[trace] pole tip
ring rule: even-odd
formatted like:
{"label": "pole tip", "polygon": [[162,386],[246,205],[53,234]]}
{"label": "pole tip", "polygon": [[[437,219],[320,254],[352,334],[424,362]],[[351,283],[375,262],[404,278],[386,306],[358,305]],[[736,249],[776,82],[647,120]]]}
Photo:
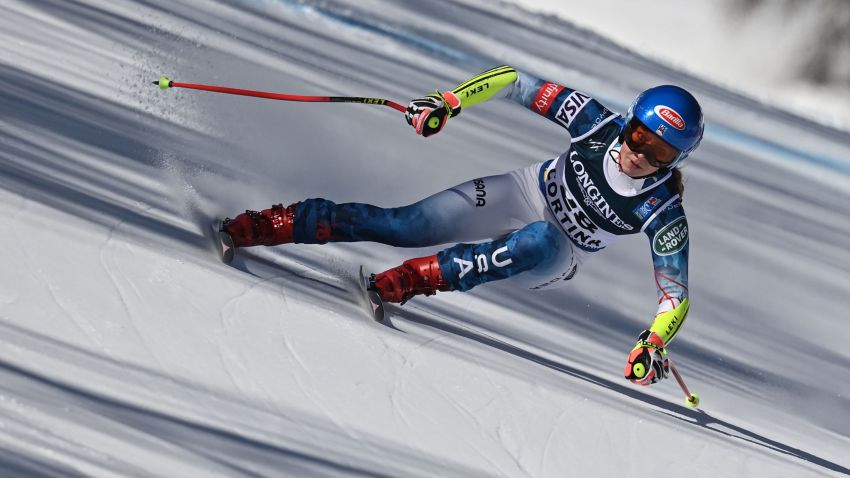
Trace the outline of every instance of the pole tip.
{"label": "pole tip", "polygon": [[688,405],[693,408],[697,408],[699,406],[700,402],[700,397],[695,393],[691,393],[689,397],[686,400]]}
{"label": "pole tip", "polygon": [[165,90],[171,87],[171,82],[168,77],[163,75],[158,81],[154,81],[153,84],[159,86],[161,90]]}

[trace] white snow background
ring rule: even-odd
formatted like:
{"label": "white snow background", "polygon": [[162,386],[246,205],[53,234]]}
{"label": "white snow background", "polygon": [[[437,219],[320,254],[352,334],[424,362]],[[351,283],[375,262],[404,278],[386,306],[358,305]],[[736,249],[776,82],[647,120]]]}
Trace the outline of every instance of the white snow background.
{"label": "white snow background", "polygon": [[546,14],[553,14],[598,33],[634,51],[680,70],[689,72],[733,91],[738,91],[764,102],[777,105],[818,123],[850,131],[850,2],[846,0],[715,0],[700,2],[684,2],[680,0],[655,0],[638,2],[630,0],[567,1],[563,0],[511,0],[526,8]]}
{"label": "white snow background", "polygon": [[[685,476],[840,476],[850,474],[850,369],[848,303],[850,292],[850,136],[654,62],[566,21],[483,0],[254,2],[0,0],[0,350],[0,477],[198,477],[335,476],[404,477]],[[707,110],[707,137],[687,168],[685,202],[691,229],[691,314],[670,352],[691,388],[702,396],[702,411],[689,410],[673,380],[646,389],[630,385],[621,375],[626,355],[656,306],[648,244],[642,235],[622,242],[590,261],[565,290],[533,293],[500,283],[391,306],[387,324],[370,322],[355,299],[354,275],[360,263],[378,271],[439,248],[405,250],[369,243],[253,249],[232,267],[218,263],[207,235],[212,219],[314,196],[392,206],[406,204],[467,179],[511,170],[559,154],[570,140],[563,130],[513,103],[493,101],[466,111],[435,138],[418,138],[395,110],[373,105],[288,103],[176,89],[164,92],[149,83],[163,74],[182,81],[300,94],[374,96],[403,102],[437,88],[449,88],[481,70],[504,63],[583,90],[622,111],[638,91],[668,81],[692,90]]]}

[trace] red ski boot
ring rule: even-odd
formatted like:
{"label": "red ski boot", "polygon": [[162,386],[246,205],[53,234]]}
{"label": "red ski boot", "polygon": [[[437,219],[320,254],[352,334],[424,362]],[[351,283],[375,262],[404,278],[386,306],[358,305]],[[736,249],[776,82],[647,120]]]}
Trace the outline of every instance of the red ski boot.
{"label": "red ski boot", "polygon": [[446,291],[450,290],[442,276],[436,255],[404,261],[402,265],[388,270],[382,273],[372,275],[370,282],[370,289],[376,290],[383,301],[403,304],[416,295],[423,294],[427,296],[433,295],[438,291]]}
{"label": "red ski boot", "polygon": [[281,204],[275,205],[268,209],[258,212],[249,210],[233,219],[228,218],[223,221],[220,231],[227,233],[232,240],[235,247],[245,247],[259,245],[271,246],[293,242],[293,226],[296,203],[285,208]]}

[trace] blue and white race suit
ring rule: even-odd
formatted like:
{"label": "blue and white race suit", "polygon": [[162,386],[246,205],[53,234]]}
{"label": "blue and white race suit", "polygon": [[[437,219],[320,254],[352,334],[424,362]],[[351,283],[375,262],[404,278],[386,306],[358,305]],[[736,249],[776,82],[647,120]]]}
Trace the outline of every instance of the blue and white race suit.
{"label": "blue and white race suit", "polygon": [[[419,247],[457,242],[437,254],[442,274],[452,290],[466,291],[482,283],[507,278],[531,290],[550,289],[566,283],[587,258],[628,235],[643,233],[648,237],[658,293],[658,316],[667,315],[660,327],[668,329],[661,336],[668,342],[683,323],[688,306],[688,224],[676,185],[667,170],[647,178],[634,179],[620,171],[618,163],[624,119],[584,93],[519,72],[509,67],[499,67],[459,85],[454,91],[467,107],[495,97],[509,98],[565,128],[571,138],[570,148],[558,157],[500,175],[473,179],[407,206],[387,209],[360,203],[337,204],[323,199],[310,199],[297,204],[294,241],[305,243],[332,241],[374,241],[402,247]],[[320,229],[331,234],[317,234]]]}

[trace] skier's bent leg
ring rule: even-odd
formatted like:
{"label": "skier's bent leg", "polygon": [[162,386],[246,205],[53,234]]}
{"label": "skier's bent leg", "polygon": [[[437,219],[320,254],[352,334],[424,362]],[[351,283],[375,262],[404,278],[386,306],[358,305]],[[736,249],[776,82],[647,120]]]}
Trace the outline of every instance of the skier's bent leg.
{"label": "skier's bent leg", "polygon": [[262,211],[248,211],[224,222],[221,229],[229,234],[237,247],[293,243],[310,243],[372,241],[400,247],[418,247],[449,243],[473,241],[502,236],[524,225],[542,218],[539,208],[529,203],[529,194],[538,195],[536,174],[529,174],[527,168],[509,173],[471,180],[437,193],[413,204],[397,208],[385,208],[359,203],[338,204],[324,199],[310,199],[285,207],[278,205]]}
{"label": "skier's bent leg", "polygon": [[[262,211],[248,211],[224,222],[221,229],[229,233],[237,247],[264,245],[268,246],[290,243],[311,243],[372,241],[399,247],[421,247],[465,240],[477,240],[504,234],[510,227],[509,221],[518,215],[505,210],[495,201],[488,207],[480,207],[474,198],[475,184],[483,184],[480,178],[443,191],[410,205],[396,208],[384,208],[362,203],[349,203],[339,204],[320,198],[303,200],[286,207],[277,205]],[[492,197],[500,194],[508,198],[511,193],[509,178],[505,176],[486,179],[491,182]]]}
{"label": "skier's bent leg", "polygon": [[561,250],[569,246],[564,239],[563,234],[557,226],[547,221],[537,221],[494,241],[477,244],[459,244],[444,250],[433,256],[412,259],[399,266],[375,275],[372,285],[386,302],[403,302],[418,294],[430,295],[440,291],[467,291],[480,284],[503,279],[543,266],[571,252]]}
{"label": "skier's bent leg", "polygon": [[248,211],[224,222],[221,229],[230,234],[238,248],[259,245],[270,246],[289,243],[321,244],[331,242],[375,241],[395,246],[414,247],[438,244],[441,238],[435,232],[445,229],[435,224],[424,211],[424,204],[420,203],[400,208],[384,208],[362,203],[337,204],[328,200],[317,198],[295,203],[287,207],[276,205],[262,211]]}
{"label": "skier's bent leg", "polygon": [[537,221],[494,241],[477,244],[458,244],[437,254],[439,264],[450,290],[467,291],[478,285],[488,282],[507,278],[546,265],[561,254],[561,249],[566,245],[563,239],[563,234],[558,226],[546,221]]}

